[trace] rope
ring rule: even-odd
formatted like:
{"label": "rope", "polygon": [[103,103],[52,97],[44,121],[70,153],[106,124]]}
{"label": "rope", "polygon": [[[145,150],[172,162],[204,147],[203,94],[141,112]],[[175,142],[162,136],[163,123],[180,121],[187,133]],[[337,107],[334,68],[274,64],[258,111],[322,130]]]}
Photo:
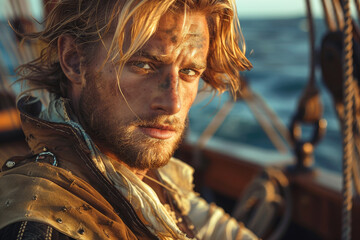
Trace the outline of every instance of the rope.
{"label": "rope", "polygon": [[[272,143],[279,152],[284,153],[288,152],[288,148],[287,147],[279,136],[279,135],[275,130],[271,122],[264,118],[263,116],[266,115],[260,112],[259,104],[256,104],[254,97],[254,95],[247,88],[247,92],[248,92],[244,98],[244,100],[247,104],[254,115],[254,116],[268,137]],[[287,136],[289,135],[287,132]]]}
{"label": "rope", "polygon": [[342,7],[340,3],[340,0],[332,0],[333,7],[334,13],[336,17],[337,25],[339,30],[343,30],[344,28],[345,23],[344,20],[344,14],[342,10]]}
{"label": "rope", "polygon": [[355,137],[354,139],[356,152],[356,156],[354,159],[352,169],[354,186],[357,193],[360,197],[360,176],[359,172],[360,150],[360,117],[356,114],[360,108],[360,98],[359,89],[357,84],[355,80],[351,83],[353,84],[354,98],[354,107],[355,127]]}
{"label": "rope", "polygon": [[[231,215],[243,223],[259,237],[263,237],[264,235],[269,233],[269,229],[273,229],[267,239],[270,240],[274,240],[281,239],[281,237],[285,232],[291,219],[292,211],[292,204],[290,186],[287,178],[280,169],[272,168],[267,168],[256,178],[248,185],[241,197],[236,204]],[[279,222],[274,226],[274,220],[281,211],[282,215]]]}
{"label": "rope", "polygon": [[[242,98],[246,103],[249,107],[258,123],[259,123],[271,142],[280,153],[287,153],[289,150],[285,142],[290,146],[293,144],[290,138],[289,130],[285,126],[280,120],[275,113],[266,103],[262,97],[257,94],[253,93],[248,87],[244,86],[242,93]],[[201,167],[201,154],[200,150],[204,148],[207,143],[217,130],[223,122],[232,109],[235,103],[231,101],[227,101],[222,107],[210,123],[203,132],[199,138],[196,145],[197,146],[194,150],[194,155],[193,164],[197,167]]]}
{"label": "rope", "polygon": [[326,23],[330,31],[336,31],[337,28],[336,23],[334,20],[334,16],[333,11],[331,11],[329,10],[328,1],[324,0],[322,0],[322,3],[325,17],[326,21]]}
{"label": "rope", "polygon": [[[355,189],[357,193],[357,195],[360,195],[360,178],[359,169],[359,165],[358,161],[354,159],[353,163],[352,170],[354,185]],[[358,135],[355,136],[356,148],[356,159],[359,159],[360,155],[360,139]]]}
{"label": "rope", "polygon": [[359,0],[354,0],[357,12],[359,22],[360,24],[360,4]]}
{"label": "rope", "polygon": [[227,102],[226,102],[215,116],[208,126],[203,132],[199,138],[197,144],[198,148],[202,149],[210,139],[219,127],[222,124],[226,117],[230,112],[233,107],[234,103],[235,102],[229,101]]}
{"label": "rope", "polygon": [[[360,197],[360,176],[359,169],[360,163],[359,165],[360,157],[360,116],[356,116],[356,110],[360,108],[360,96],[358,87],[356,82],[354,80],[353,82],[353,86],[355,95],[354,100],[355,107],[354,108],[356,121],[355,119],[355,134],[354,138],[356,154],[353,161],[352,172],[353,176],[352,177],[357,195],[359,195]],[[343,109],[339,108],[336,108],[337,114],[339,118],[340,119],[342,132],[343,132],[344,128],[344,118],[343,113],[344,115]]]}
{"label": "rope", "polygon": [[290,137],[289,129],[288,128],[281,120],[276,114],[269,106],[260,95],[254,92],[252,93],[253,95],[254,101],[256,101],[259,107],[261,107],[265,114],[266,115],[267,115],[269,119],[272,123],[275,128],[285,140],[288,145],[292,147],[293,143]]}
{"label": "rope", "polygon": [[294,120],[306,123],[312,123],[316,122],[320,120],[322,115],[322,110],[323,108],[320,100],[318,87],[316,87],[315,76],[315,65],[316,61],[315,46],[315,33],[311,7],[310,0],[306,0],[307,15],[309,32],[310,52],[310,69],[308,82],[306,87],[302,95],[298,104],[297,110],[294,116]]}
{"label": "rope", "polygon": [[315,32],[313,20],[311,7],[310,0],[306,0],[307,15],[309,31],[310,49],[310,76],[308,84],[308,87],[315,88],[315,36],[314,32]]}
{"label": "rope", "polygon": [[353,110],[354,90],[352,87],[353,77],[353,73],[352,28],[352,22],[350,10],[350,4],[349,0],[344,0],[343,2],[345,19],[344,38],[344,65],[343,69],[344,78],[343,85],[344,107],[344,119],[343,142],[343,194],[342,217],[342,240],[351,240],[351,220],[352,198],[352,193],[351,182],[352,174],[351,170],[353,163],[353,152],[354,148],[353,135]]}
{"label": "rope", "polygon": [[197,171],[201,171],[203,164],[202,158],[201,151],[217,130],[224,121],[225,119],[232,109],[235,103],[231,101],[227,101],[221,108],[210,123],[202,133],[200,137],[199,137],[193,152],[193,165],[196,170],[197,168]]}

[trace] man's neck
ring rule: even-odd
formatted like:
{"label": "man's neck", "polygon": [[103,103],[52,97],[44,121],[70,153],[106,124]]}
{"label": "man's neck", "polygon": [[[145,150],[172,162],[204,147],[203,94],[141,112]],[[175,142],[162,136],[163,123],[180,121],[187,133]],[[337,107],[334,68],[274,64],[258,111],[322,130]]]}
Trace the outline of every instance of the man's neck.
{"label": "man's neck", "polygon": [[141,180],[143,180],[144,176],[147,174],[148,170],[149,169],[141,170],[134,168],[132,168],[122,162],[120,163],[123,164],[131,171]]}
{"label": "man's neck", "polygon": [[107,151],[102,151],[102,153],[103,153],[109,157],[111,159],[118,162],[119,163],[126,167],[132,172],[141,180],[143,180],[145,174],[146,175],[148,171],[148,169],[143,170],[131,167],[122,161],[112,153]]}

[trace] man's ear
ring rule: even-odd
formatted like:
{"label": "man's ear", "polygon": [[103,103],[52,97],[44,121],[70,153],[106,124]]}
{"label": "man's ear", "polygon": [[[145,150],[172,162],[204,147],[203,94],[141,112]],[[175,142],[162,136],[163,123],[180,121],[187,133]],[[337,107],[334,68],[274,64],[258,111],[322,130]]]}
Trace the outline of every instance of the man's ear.
{"label": "man's ear", "polygon": [[60,64],[62,69],[64,73],[71,83],[72,86],[77,85],[81,85],[82,83],[81,71],[80,66],[80,53],[76,44],[74,38],[69,35],[61,35],[58,39],[58,55]]}

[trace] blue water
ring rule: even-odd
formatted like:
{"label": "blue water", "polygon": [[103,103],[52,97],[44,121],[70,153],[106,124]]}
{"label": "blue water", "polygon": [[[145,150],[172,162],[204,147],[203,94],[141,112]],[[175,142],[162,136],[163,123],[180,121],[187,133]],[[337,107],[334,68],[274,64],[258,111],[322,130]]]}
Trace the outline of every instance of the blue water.
{"label": "blue water", "polygon": [[[247,55],[254,67],[251,71],[242,73],[248,80],[251,89],[263,97],[284,123],[288,126],[292,117],[295,112],[299,98],[308,80],[309,70],[309,43],[305,18],[288,19],[240,20],[247,47]],[[249,145],[263,149],[276,151],[273,145],[261,128],[244,102],[237,102],[229,115],[213,137],[225,145],[229,142],[241,145]],[[324,106],[323,116],[328,122],[327,132],[323,139],[315,148],[315,166],[338,172],[341,171],[342,150],[340,129],[338,120],[334,110],[331,97],[322,83],[320,68],[317,67],[317,83],[321,91],[322,102]],[[207,100],[193,107],[190,113],[190,130],[193,135],[198,136],[210,122],[210,117],[214,116],[221,106],[229,98],[226,94],[221,97],[217,97],[206,106]],[[319,19],[316,23],[316,46],[319,50],[322,35],[326,30],[323,20]]]}

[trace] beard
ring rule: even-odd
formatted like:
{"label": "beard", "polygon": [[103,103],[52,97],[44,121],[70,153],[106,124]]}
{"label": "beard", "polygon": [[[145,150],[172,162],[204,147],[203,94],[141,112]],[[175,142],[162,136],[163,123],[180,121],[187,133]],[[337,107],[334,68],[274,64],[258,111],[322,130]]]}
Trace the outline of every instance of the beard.
{"label": "beard", "polygon": [[[166,165],[183,139],[188,123],[188,117],[184,122],[173,116],[167,115],[139,115],[139,119],[128,110],[130,116],[122,116],[116,115],[116,104],[110,105],[105,96],[100,96],[91,83],[85,86],[81,94],[79,104],[79,119],[85,130],[102,151],[104,150],[113,154],[121,161],[130,167],[142,170],[158,168]],[[164,125],[170,126],[177,132],[174,136],[168,139],[161,139],[153,138],[143,133],[138,128]]]}

